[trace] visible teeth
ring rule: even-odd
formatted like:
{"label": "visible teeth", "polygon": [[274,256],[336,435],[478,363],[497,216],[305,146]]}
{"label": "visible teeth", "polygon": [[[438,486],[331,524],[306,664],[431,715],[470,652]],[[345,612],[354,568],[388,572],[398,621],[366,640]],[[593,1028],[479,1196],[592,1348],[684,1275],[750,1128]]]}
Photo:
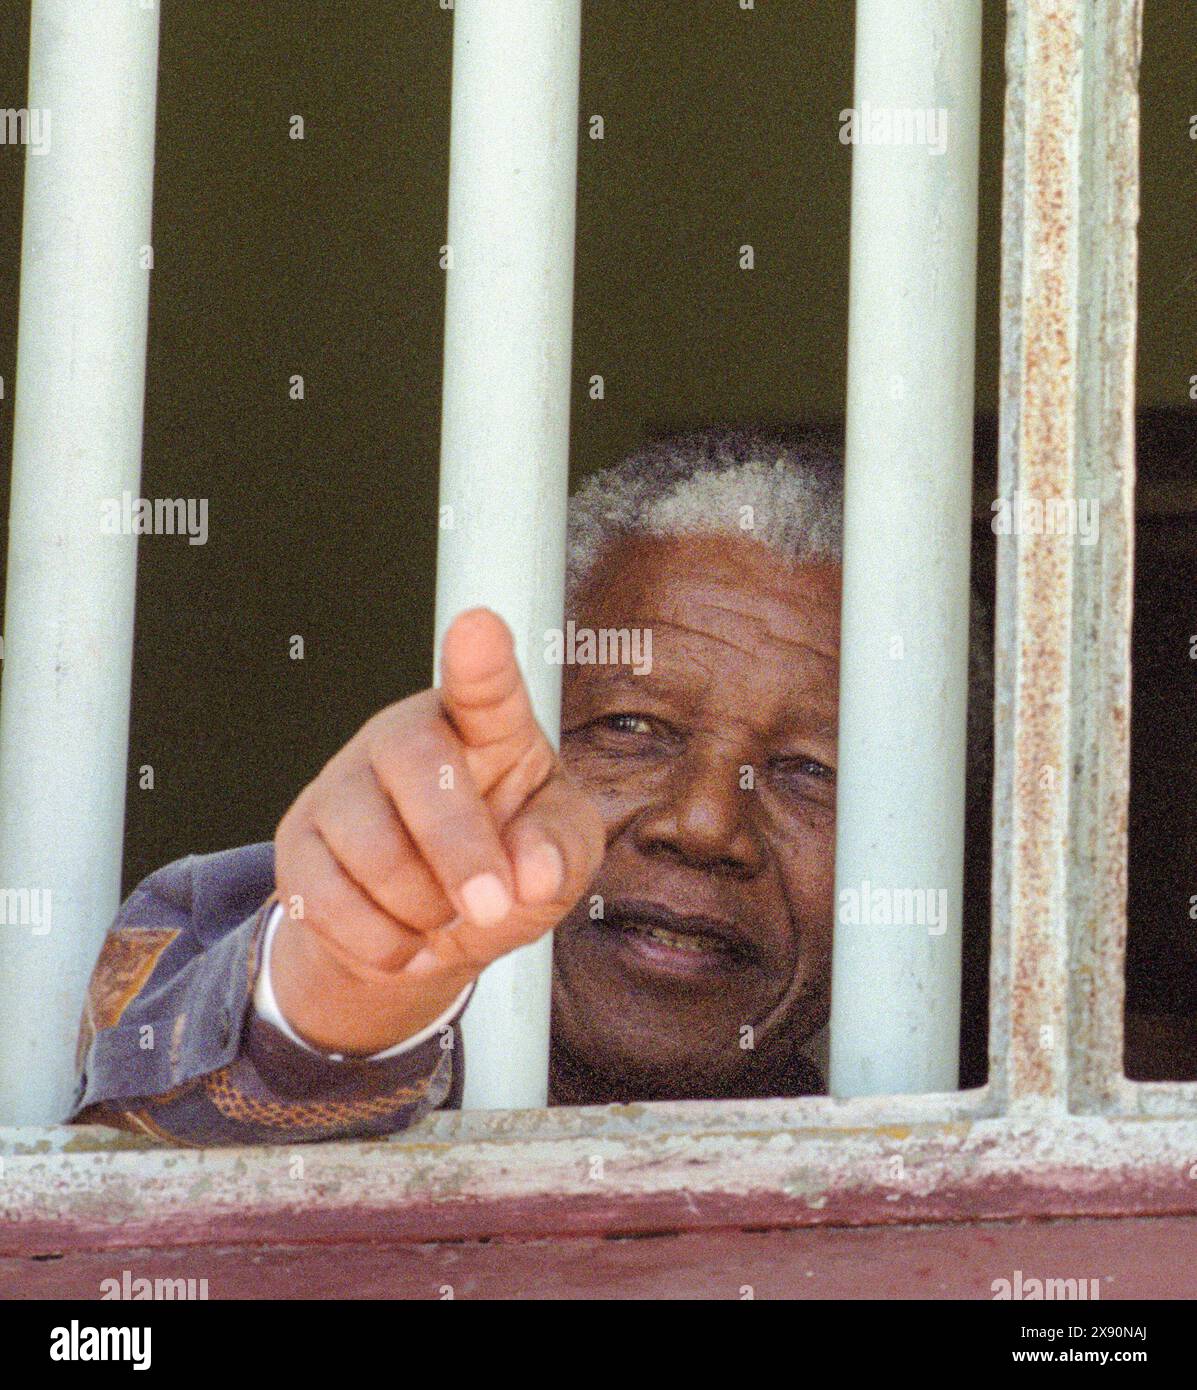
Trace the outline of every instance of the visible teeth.
{"label": "visible teeth", "polygon": [[694,954],[716,954],[735,957],[736,950],[721,938],[701,932],[675,931],[649,922],[632,918],[622,918],[612,924],[619,930],[649,937],[671,948]]}
{"label": "visible teeth", "polygon": [[650,930],[649,935],[659,941],[679,949],[696,952],[710,952],[719,948],[710,939],[688,934],[682,935],[663,928],[656,927]]}

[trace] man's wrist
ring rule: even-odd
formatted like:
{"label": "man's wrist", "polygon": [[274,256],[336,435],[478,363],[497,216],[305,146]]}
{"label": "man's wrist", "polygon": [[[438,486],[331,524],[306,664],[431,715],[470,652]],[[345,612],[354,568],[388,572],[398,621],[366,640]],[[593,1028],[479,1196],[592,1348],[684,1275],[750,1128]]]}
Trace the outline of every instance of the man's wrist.
{"label": "man's wrist", "polygon": [[[272,961],[279,927],[283,920],[283,906],[280,901],[271,908],[263,934],[258,975],[253,996],[255,1012],[295,1044],[328,1060],[381,1061],[407,1053],[450,1026],[463,1010],[472,992],[474,981],[470,980],[445,1007],[430,1020],[399,1040],[374,1048],[362,1042],[370,1032],[377,1036],[378,1027],[371,1029],[368,1017],[358,1019],[358,1034],[341,1049],[320,1045],[306,1037],[295,1027],[280,1003],[276,993]],[[339,963],[327,956],[327,968],[323,973],[331,989],[344,990],[347,982]],[[319,957],[324,955],[308,932],[304,944],[309,947],[316,945]],[[310,964],[312,952],[306,953]]]}

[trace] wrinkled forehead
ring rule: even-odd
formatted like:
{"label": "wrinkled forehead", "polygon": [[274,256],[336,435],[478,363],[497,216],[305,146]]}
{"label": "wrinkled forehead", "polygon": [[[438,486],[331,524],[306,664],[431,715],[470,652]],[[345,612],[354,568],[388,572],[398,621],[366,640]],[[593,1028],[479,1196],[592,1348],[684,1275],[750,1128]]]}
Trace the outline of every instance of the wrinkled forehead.
{"label": "wrinkled forehead", "polygon": [[838,687],[840,567],[833,563],[790,562],[757,542],[732,536],[630,537],[612,546],[571,611],[574,662],[567,661],[566,688],[575,697],[606,692],[657,698],[694,707],[724,706],[727,718],[759,715],[764,723],[834,723]]}

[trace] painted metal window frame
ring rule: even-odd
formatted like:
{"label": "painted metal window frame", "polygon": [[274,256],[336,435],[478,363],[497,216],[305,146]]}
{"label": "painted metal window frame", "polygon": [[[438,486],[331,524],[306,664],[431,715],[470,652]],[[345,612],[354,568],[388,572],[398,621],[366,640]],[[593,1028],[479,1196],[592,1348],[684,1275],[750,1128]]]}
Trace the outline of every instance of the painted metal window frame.
{"label": "painted metal window frame", "polygon": [[996,767],[990,1081],[981,1089],[944,1095],[640,1105],[510,1112],[439,1113],[390,1142],[167,1153],[132,1135],[66,1127],[0,1131],[0,1252],[132,1247],[152,1241],[459,1239],[487,1235],[987,1219],[1020,1216],[1197,1212],[1197,1084],[1128,1082],[1121,1065],[1128,801],[1139,50],[1142,0],[1010,0],[1004,199],[1000,491],[1101,499],[1099,544],[1017,534],[1001,538],[997,582]]}

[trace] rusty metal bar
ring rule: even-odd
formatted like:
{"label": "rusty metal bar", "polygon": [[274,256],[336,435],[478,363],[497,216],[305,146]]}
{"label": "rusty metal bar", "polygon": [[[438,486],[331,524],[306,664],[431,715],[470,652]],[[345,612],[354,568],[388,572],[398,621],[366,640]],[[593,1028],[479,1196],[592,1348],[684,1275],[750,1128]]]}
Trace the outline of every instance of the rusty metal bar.
{"label": "rusty metal bar", "polygon": [[1004,239],[998,583],[992,1079],[997,1099],[1014,1112],[1051,1113],[1113,1095],[1115,1061],[1120,1055],[1125,883],[1129,653],[1137,122],[1135,89],[1140,0],[1014,0],[1009,9]]}
{"label": "rusty metal bar", "polygon": [[1112,1108],[1124,1096],[1123,1049],[1131,687],[1131,643],[1134,515],[1139,101],[1138,82],[1143,0],[1096,0],[1087,12],[1081,219],[1079,350],[1083,376],[1077,423],[1077,496],[1096,500],[1101,525],[1093,543],[1078,548],[1075,579],[1073,671],[1079,698],[1074,700],[1074,790],[1070,846],[1076,873],[1070,900],[1070,1107],[1083,1110]]}
{"label": "rusty metal bar", "polygon": [[[1035,1099],[1065,1104],[1066,1070],[1067,911],[1065,865],[1072,553],[1067,539],[1010,533],[1000,541],[997,568],[993,940],[992,1084],[1012,1105]],[[1076,97],[1070,78],[1081,52],[1080,0],[1059,4],[1049,25],[1042,0],[1014,0],[1010,7],[1007,46],[1008,77],[1003,215],[1003,297],[999,493],[1006,500],[1026,492],[1040,500],[1072,495],[1074,454],[1076,237],[1079,212]]]}
{"label": "rusty metal bar", "polygon": [[[1068,538],[1011,531],[999,536],[996,617],[993,996],[991,1014],[991,1085],[1013,1106],[1041,1100],[1063,1108],[1066,1088],[1067,902],[1066,858],[1073,549]],[[1008,504],[1025,494],[1041,502],[1073,496],[1075,459],[1077,235],[1079,226],[1079,111],[1073,78],[1082,53],[1082,0],[1013,0],[1009,7],[1003,217],[1003,274],[999,494]]]}

